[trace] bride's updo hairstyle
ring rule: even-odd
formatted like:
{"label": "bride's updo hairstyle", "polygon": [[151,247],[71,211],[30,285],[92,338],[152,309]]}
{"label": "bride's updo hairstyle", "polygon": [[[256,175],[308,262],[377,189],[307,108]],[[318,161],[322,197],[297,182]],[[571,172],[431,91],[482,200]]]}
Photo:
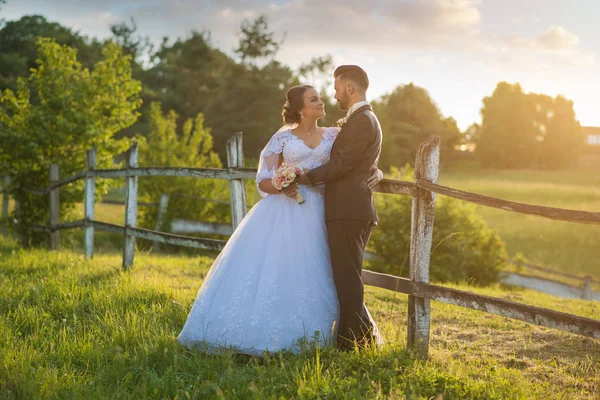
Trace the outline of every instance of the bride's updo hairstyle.
{"label": "bride's updo hairstyle", "polygon": [[287,92],[286,97],[287,99],[283,107],[282,114],[284,124],[288,124],[299,123],[301,120],[301,116],[300,112],[304,106],[304,94],[307,89],[314,88],[309,85],[300,85],[290,88]]}

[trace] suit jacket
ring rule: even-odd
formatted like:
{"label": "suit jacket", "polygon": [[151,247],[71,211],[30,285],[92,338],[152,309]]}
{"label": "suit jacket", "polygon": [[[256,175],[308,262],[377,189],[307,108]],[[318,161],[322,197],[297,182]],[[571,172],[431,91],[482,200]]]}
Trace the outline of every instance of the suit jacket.
{"label": "suit jacket", "polygon": [[370,105],[366,105],[357,109],[349,117],[339,133],[332,147],[330,159],[327,163],[309,171],[307,176],[313,185],[325,184],[325,220],[343,219],[360,220],[378,222],[372,193],[366,182],[371,173],[371,168],[377,164],[381,150],[382,140],[382,134],[380,124]]}

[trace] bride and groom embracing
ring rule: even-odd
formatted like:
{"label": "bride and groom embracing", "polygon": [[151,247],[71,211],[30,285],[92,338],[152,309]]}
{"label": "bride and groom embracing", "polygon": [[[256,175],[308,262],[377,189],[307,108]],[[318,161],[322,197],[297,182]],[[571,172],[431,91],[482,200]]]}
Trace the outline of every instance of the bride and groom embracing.
{"label": "bride and groom embracing", "polygon": [[[363,255],[373,226],[378,224],[371,188],[383,178],[377,164],[381,149],[382,135],[379,123],[365,97],[369,82],[366,72],[358,66],[346,65],[335,69],[335,98],[347,115],[338,122],[339,127],[322,128],[316,122],[325,116],[324,104],[316,90],[307,84],[289,89],[283,111],[284,127],[274,134],[261,153],[256,180],[262,199],[246,215],[214,262],[200,289],[178,340],[183,345],[199,348],[211,353],[223,348],[231,348],[240,353],[261,356],[265,351],[274,352],[286,349],[298,351],[298,340],[318,338],[321,342],[344,350],[383,343],[372,317],[363,302],[364,287],[361,278]],[[296,167],[299,173],[295,183],[281,190],[277,189],[273,178],[282,163]],[[305,201],[300,205],[296,198],[299,193]]]}

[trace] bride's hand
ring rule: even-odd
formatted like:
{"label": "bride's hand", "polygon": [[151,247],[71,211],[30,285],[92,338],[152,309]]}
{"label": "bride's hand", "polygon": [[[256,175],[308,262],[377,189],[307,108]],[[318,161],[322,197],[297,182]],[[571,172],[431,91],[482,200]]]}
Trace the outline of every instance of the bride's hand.
{"label": "bride's hand", "polygon": [[371,174],[367,181],[368,188],[371,189],[380,182],[383,178],[383,172],[375,166],[371,168]]}
{"label": "bride's hand", "polygon": [[294,199],[297,197],[298,193],[298,184],[296,183],[294,183],[289,186],[288,187],[281,190],[281,193],[289,197]]}

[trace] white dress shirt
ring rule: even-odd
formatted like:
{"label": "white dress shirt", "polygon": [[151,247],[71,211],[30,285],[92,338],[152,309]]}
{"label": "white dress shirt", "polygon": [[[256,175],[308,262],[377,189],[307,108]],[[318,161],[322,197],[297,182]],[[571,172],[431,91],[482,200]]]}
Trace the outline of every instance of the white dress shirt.
{"label": "white dress shirt", "polygon": [[349,109],[345,117],[346,120],[358,109],[362,107],[371,104],[367,101],[360,101],[358,102],[353,104]]}

